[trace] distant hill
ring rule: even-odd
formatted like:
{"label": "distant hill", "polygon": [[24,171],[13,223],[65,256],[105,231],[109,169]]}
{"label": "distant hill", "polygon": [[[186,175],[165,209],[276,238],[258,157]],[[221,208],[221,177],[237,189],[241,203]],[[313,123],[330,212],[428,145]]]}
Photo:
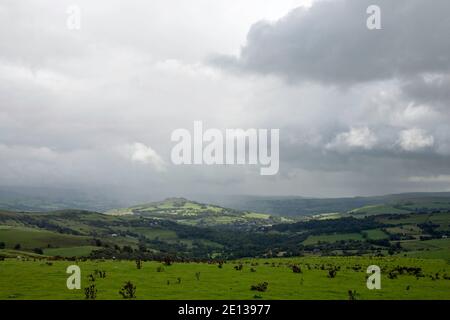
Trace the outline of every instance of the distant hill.
{"label": "distant hill", "polygon": [[216,258],[225,259],[246,257],[311,255],[405,255],[416,257],[449,259],[450,211],[446,197],[439,196],[423,198],[415,196],[396,200],[395,205],[390,204],[364,206],[342,214],[319,214],[305,218],[288,220],[270,215],[232,209],[192,201],[182,198],[170,198],[165,200],[112,211],[108,214],[79,210],[62,210],[47,212],[24,212],[0,211],[0,260],[4,257],[32,255],[47,256],[104,258],[161,260],[168,256],[179,259],[189,258],[204,259]]}
{"label": "distant hill", "polygon": [[113,195],[108,195],[102,192],[94,192],[91,190],[82,191],[77,189],[40,187],[24,187],[0,186],[0,209],[16,211],[47,211],[69,209],[76,209],[96,211],[103,211],[122,206],[125,204],[116,199]]}
{"label": "distant hill", "polygon": [[184,198],[169,198],[162,201],[154,202],[133,206],[128,208],[112,209],[104,213],[116,216],[135,215],[168,220],[183,224],[199,226],[228,225],[237,225],[241,224],[246,225],[250,224],[255,225],[269,225],[282,222],[287,222],[287,220],[277,216],[272,216],[268,214],[225,208],[220,206],[191,201]]}
{"label": "distant hill", "polygon": [[353,211],[355,213],[362,213],[368,210],[372,213],[398,213],[403,211],[410,212],[420,211],[421,209],[432,210],[446,209],[450,207],[450,192],[443,192],[441,193],[409,193],[367,197],[329,198],[309,198],[289,196],[283,197],[248,196],[244,195],[228,196],[197,196],[199,200],[239,210],[245,210],[292,217],[328,213],[345,213]]}

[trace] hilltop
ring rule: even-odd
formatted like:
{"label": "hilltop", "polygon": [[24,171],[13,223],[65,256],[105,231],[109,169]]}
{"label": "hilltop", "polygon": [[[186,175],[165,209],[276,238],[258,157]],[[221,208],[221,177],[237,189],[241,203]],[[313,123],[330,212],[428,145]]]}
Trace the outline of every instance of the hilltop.
{"label": "hilltop", "polygon": [[189,200],[184,198],[169,198],[162,201],[138,205],[127,208],[115,209],[105,212],[106,214],[116,216],[132,215],[148,217],[173,221],[181,224],[197,226],[234,225],[246,225],[261,226],[290,221],[291,220],[277,216],[273,216],[269,214],[246,211],[242,211],[234,209],[226,208],[216,205],[207,204]]}

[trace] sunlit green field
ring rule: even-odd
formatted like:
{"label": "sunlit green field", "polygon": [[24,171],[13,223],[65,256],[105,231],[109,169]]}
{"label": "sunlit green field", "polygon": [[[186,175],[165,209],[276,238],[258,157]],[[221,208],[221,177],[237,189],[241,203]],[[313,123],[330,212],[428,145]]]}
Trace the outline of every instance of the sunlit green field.
{"label": "sunlit green field", "polygon": [[[131,281],[136,287],[136,299],[337,299],[348,300],[348,290],[356,290],[356,299],[450,299],[450,280],[446,279],[450,274],[450,266],[446,261],[437,259],[416,259],[400,257],[382,258],[354,257],[306,257],[304,258],[249,259],[224,263],[221,269],[218,264],[198,263],[177,263],[167,266],[159,262],[143,262],[142,269],[137,269],[135,261],[92,261],[78,262],[82,273],[81,290],[68,290],[66,286],[66,267],[76,262],[65,261],[29,260],[6,259],[0,262],[0,299],[85,299],[83,288],[95,283],[98,292],[97,299],[123,299],[118,293],[125,281]],[[366,268],[373,264],[380,266],[382,271],[381,290],[369,290],[366,286]],[[400,274],[392,280],[387,276],[396,266],[418,267],[422,269],[423,277],[417,277],[406,274]],[[106,271],[106,278],[97,278],[93,281],[89,281],[88,276],[96,270]],[[266,292],[251,291],[251,286],[267,281],[268,285]],[[339,268],[334,278],[328,277],[330,268]],[[294,264],[301,268],[302,273],[294,273],[290,267]],[[243,264],[242,270],[238,271],[233,267]]]}

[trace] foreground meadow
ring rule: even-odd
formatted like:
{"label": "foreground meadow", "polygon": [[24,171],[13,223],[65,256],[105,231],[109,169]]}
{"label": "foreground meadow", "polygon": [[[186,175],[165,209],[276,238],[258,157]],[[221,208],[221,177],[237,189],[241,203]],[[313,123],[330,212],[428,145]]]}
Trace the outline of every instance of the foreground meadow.
{"label": "foreground meadow", "polygon": [[[75,263],[81,267],[81,290],[69,290],[66,286],[67,277],[66,268],[76,262],[66,261],[29,260],[6,259],[0,262],[0,299],[85,299],[84,288],[95,284],[97,291],[96,299],[123,299],[118,292],[126,281],[131,281],[136,287],[136,299],[338,299],[345,300],[349,299],[349,290],[355,293],[355,299],[450,299],[450,265],[445,260],[431,259],[419,259],[399,257],[383,258],[351,257],[307,257],[302,258],[258,259],[246,259],[219,264],[197,263],[175,263],[168,265],[158,262],[142,262],[142,268],[138,269],[135,261],[80,261]],[[366,286],[366,268],[373,264],[380,266],[382,273],[380,290],[368,290]],[[251,287],[266,282],[268,283],[266,291],[254,291]],[[105,278],[95,276],[95,270],[105,271]],[[298,266],[301,271],[293,272],[293,265]],[[403,267],[413,268],[414,272],[408,271]]]}

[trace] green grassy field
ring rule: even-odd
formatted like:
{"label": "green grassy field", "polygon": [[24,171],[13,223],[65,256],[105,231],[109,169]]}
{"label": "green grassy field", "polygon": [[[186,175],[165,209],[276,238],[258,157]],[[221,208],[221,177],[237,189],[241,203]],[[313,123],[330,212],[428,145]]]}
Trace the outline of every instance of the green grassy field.
{"label": "green grassy field", "polygon": [[22,227],[0,226],[0,242],[5,242],[8,248],[13,248],[16,244],[20,244],[22,249],[44,248],[49,246],[62,246],[67,247],[89,245],[89,238],[58,233],[40,229]]}
{"label": "green grassy field", "polygon": [[368,239],[375,240],[385,239],[389,237],[388,236],[386,233],[379,229],[373,229],[369,230],[362,231],[364,232],[362,233],[366,234]]}
{"label": "green grassy field", "polygon": [[371,205],[367,206],[350,211],[350,214],[355,215],[361,215],[366,216],[370,215],[389,214],[405,214],[409,212],[408,210],[404,209],[396,208],[392,206],[386,205]]}
{"label": "green grassy field", "polygon": [[404,254],[409,257],[432,258],[436,258],[447,259],[450,263],[450,239],[432,239],[434,240],[420,241],[414,241],[416,240],[408,241],[401,241],[401,246],[409,251]]}
{"label": "green grassy field", "polygon": [[[118,292],[125,281],[131,281],[136,287],[136,299],[335,299],[344,300],[348,299],[348,290],[356,290],[356,299],[450,299],[450,281],[443,278],[445,274],[450,276],[450,265],[443,260],[435,259],[424,260],[399,257],[381,258],[355,257],[305,257],[301,258],[247,259],[225,263],[221,269],[217,264],[197,263],[175,263],[169,267],[157,262],[143,262],[143,269],[137,269],[134,261],[94,261],[78,262],[82,273],[82,288],[94,283],[98,290],[97,299],[122,299]],[[67,290],[66,285],[66,267],[76,262],[64,261],[53,261],[48,263],[44,260],[21,261],[14,259],[0,260],[0,299],[84,299],[83,290]],[[366,268],[373,264],[380,266],[382,271],[381,290],[367,290],[366,285]],[[424,277],[417,278],[411,275],[402,274],[392,280],[386,275],[397,266],[421,267]],[[87,277],[97,269],[106,271],[106,278],[98,278],[92,283]],[[264,292],[251,291],[251,286],[268,281],[268,289]],[[335,278],[328,278],[329,268],[339,268]],[[294,264],[300,266],[302,273],[294,273],[289,267]],[[233,266],[243,264],[242,271],[237,271]],[[437,279],[433,278],[437,273],[441,276]],[[158,272],[158,266],[163,268]]]}
{"label": "green grassy field", "polygon": [[92,246],[78,246],[78,247],[57,248],[53,248],[43,249],[44,255],[52,256],[69,257],[74,257],[87,256],[94,250],[98,250],[98,247]]}
{"label": "green grassy field", "polygon": [[307,238],[303,243],[304,245],[308,245],[315,244],[319,242],[336,242],[342,240],[362,240],[363,238],[361,234],[357,233],[344,233],[342,234],[320,235],[312,235]]}

